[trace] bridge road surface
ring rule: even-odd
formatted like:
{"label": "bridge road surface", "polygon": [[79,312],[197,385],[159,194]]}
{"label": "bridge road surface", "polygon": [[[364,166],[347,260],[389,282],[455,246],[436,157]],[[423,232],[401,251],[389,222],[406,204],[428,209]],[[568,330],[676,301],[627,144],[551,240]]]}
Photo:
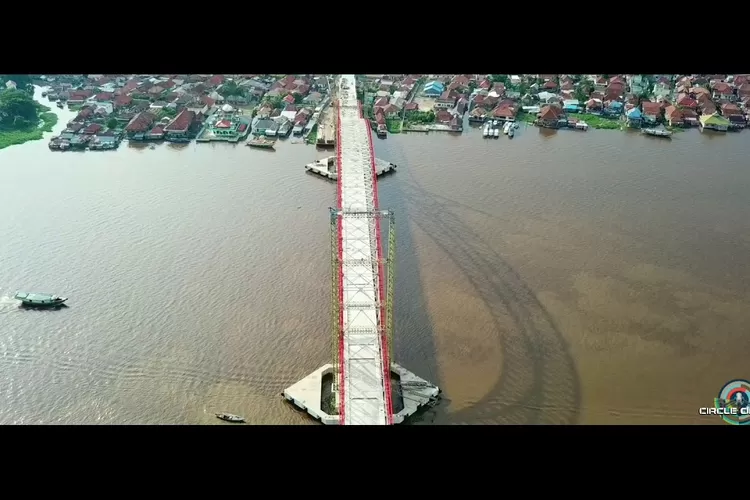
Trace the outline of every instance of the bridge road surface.
{"label": "bridge road surface", "polygon": [[374,169],[371,132],[368,122],[361,115],[361,108],[356,96],[356,81],[354,75],[341,75],[338,81],[338,117],[336,129],[338,165],[337,194],[340,216],[338,230],[340,270],[339,277],[340,320],[342,333],[339,344],[339,416],[341,425],[389,425],[393,423],[388,345],[384,333],[384,280],[381,261],[380,222],[372,214],[379,210],[377,196],[377,181]]}

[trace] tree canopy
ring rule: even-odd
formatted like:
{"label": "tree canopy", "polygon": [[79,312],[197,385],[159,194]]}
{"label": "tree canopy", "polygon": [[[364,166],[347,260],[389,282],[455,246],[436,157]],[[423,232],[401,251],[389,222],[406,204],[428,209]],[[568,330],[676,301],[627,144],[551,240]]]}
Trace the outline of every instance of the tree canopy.
{"label": "tree canopy", "polygon": [[37,107],[32,95],[22,90],[9,90],[0,90],[0,128],[13,130],[24,129],[38,124],[39,120]]}
{"label": "tree canopy", "polygon": [[231,80],[223,84],[219,90],[219,92],[222,96],[226,98],[232,96],[244,97],[244,89],[238,85],[235,81]]}
{"label": "tree canopy", "polygon": [[0,84],[2,84],[2,89],[6,88],[5,86],[8,81],[13,81],[16,85],[16,89],[29,93],[33,93],[33,85],[30,75],[9,75],[0,75]]}

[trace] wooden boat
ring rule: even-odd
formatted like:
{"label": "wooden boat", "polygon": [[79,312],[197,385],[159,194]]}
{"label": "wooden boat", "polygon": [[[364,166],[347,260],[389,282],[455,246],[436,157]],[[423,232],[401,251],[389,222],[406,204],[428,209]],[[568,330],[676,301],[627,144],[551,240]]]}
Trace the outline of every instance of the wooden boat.
{"label": "wooden boat", "polygon": [[671,138],[672,132],[668,131],[669,130],[659,129],[648,128],[640,130],[642,134],[658,137]]}
{"label": "wooden boat", "polygon": [[251,147],[269,149],[274,149],[275,141],[268,140],[264,138],[253,139],[248,141],[247,146]]}
{"label": "wooden boat", "polygon": [[228,422],[235,423],[245,423],[246,421],[244,417],[237,415],[226,413],[216,413],[215,416],[220,419]]}
{"label": "wooden boat", "polygon": [[16,299],[21,301],[23,306],[44,308],[57,307],[61,307],[67,299],[67,297],[62,297],[57,295],[37,293],[17,292],[14,297]]}

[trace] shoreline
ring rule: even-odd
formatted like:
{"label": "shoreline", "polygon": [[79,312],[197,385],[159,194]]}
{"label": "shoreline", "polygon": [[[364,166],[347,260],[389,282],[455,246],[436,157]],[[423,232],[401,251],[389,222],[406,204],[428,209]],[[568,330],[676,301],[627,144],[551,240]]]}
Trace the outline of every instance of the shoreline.
{"label": "shoreline", "polygon": [[[39,111],[40,122],[34,130],[5,131],[0,131],[0,150],[16,145],[20,145],[29,142],[43,139],[45,133],[52,132],[59,120],[59,116],[51,107],[47,106],[38,100],[36,93],[33,97]],[[34,91],[38,90],[36,85]]]}

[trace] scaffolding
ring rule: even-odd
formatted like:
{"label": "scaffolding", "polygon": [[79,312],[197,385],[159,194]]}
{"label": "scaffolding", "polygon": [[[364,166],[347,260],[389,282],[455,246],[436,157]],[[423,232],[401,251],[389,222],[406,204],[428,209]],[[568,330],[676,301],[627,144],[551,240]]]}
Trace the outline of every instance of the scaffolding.
{"label": "scaffolding", "polygon": [[330,237],[331,259],[331,314],[330,323],[331,327],[332,357],[333,362],[332,375],[332,386],[331,395],[332,399],[329,411],[332,414],[338,413],[339,403],[339,397],[340,358],[341,344],[343,340],[342,335],[342,324],[340,320],[341,306],[341,299],[340,294],[341,290],[339,282],[340,270],[339,260],[338,256],[339,250],[338,234],[339,234],[338,224],[339,218],[335,209],[330,208]]}

